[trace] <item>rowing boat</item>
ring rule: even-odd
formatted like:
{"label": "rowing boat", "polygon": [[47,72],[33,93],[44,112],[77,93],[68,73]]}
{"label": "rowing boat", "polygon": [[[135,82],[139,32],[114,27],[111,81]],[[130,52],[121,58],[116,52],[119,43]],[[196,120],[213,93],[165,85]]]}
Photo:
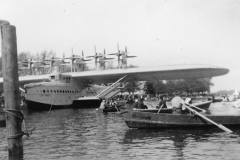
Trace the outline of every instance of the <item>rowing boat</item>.
{"label": "rowing boat", "polygon": [[[213,127],[214,125],[208,122],[202,118],[193,114],[187,113],[189,114],[171,113],[158,113],[146,112],[132,111],[128,111],[123,114],[126,123],[129,128],[155,128],[153,129],[160,128],[179,128],[208,127]],[[217,123],[232,127],[235,126],[240,126],[240,115],[218,115],[204,114],[206,117],[216,122]]]}

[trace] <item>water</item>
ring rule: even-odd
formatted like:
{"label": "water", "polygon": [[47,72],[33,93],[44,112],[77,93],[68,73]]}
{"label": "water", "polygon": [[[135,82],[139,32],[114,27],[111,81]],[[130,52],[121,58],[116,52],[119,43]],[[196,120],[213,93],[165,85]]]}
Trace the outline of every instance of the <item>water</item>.
{"label": "water", "polygon": [[[31,136],[23,138],[24,144],[24,159],[29,160],[75,160],[82,159],[93,160],[98,159],[103,160],[107,159],[122,160],[137,159],[135,160],[170,159],[176,160],[185,159],[214,159],[239,159],[240,153],[240,131],[236,130],[234,134],[227,134],[216,129],[206,130],[145,130],[129,129],[124,122],[121,115],[114,113],[105,114],[99,113],[94,109],[80,109],[76,110],[70,109],[64,110],[55,110],[50,113],[46,112],[30,113],[26,114],[26,122],[28,127],[37,127]],[[6,129],[0,127],[0,159],[7,159],[7,152]]]}

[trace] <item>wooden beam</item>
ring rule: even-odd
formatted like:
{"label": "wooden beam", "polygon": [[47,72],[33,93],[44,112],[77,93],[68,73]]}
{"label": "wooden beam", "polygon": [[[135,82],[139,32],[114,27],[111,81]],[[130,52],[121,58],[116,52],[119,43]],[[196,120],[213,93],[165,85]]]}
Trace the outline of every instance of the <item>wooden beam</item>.
{"label": "wooden beam", "polygon": [[0,25],[1,26],[2,54],[3,81],[4,98],[5,102],[6,117],[6,121],[8,136],[8,148],[9,160],[18,160],[23,159],[23,149],[22,134],[23,136],[22,127],[22,121],[23,117],[20,111],[20,96],[19,87],[18,74],[17,51],[16,30],[15,26],[8,24],[5,23],[4,25]]}

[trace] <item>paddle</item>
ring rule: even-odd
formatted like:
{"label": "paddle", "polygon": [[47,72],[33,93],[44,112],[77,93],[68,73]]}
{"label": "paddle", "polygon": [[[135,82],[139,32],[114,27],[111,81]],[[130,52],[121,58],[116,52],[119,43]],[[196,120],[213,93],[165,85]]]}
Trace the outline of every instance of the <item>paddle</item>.
{"label": "paddle", "polygon": [[185,103],[191,107],[201,111],[205,113],[207,111],[205,110],[200,108],[194,105],[187,103]]}
{"label": "paddle", "polygon": [[162,104],[157,113],[158,114],[159,114],[164,104]]}
{"label": "paddle", "polygon": [[118,113],[119,111],[120,113],[120,111],[117,106],[118,105],[114,105],[114,106]]}
{"label": "paddle", "polygon": [[190,111],[197,115],[205,120],[221,129],[226,132],[230,133],[234,132],[232,131],[226,127],[221,124],[215,122],[205,116],[198,112],[188,106],[190,104],[185,103],[185,106],[183,107],[185,107]]}

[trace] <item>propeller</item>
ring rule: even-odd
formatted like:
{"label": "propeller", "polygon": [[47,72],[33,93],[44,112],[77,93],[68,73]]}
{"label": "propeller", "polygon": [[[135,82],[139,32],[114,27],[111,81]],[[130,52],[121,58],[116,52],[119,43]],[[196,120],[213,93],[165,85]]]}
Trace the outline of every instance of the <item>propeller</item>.
{"label": "propeller", "polygon": [[113,58],[106,57],[106,50],[104,48],[103,53],[103,57],[102,55],[101,60],[105,60],[104,61],[115,59]]}
{"label": "propeller", "polygon": [[87,61],[91,61],[93,59],[85,59],[84,52],[82,49],[82,56],[77,58],[75,63],[80,64],[86,64]]}
{"label": "propeller", "polygon": [[35,68],[39,68],[40,65],[42,65],[42,61],[37,60],[33,60],[33,58],[30,58],[26,59],[22,61],[20,61],[18,62],[19,70],[26,70],[26,69],[30,71],[29,75],[30,73],[31,75],[33,71],[33,67]]}
{"label": "propeller", "polygon": [[102,55],[99,55],[101,54],[97,52],[96,47],[95,45],[94,48],[95,55],[89,56],[86,57],[89,58],[93,58],[95,62],[95,68],[97,69],[98,60],[101,56],[102,57]]}
{"label": "propeller", "polygon": [[82,49],[82,55],[81,60],[84,61],[91,61],[91,59],[85,59],[84,52]]}
{"label": "propeller", "polygon": [[119,48],[119,44],[117,44],[117,52],[109,54],[107,55],[113,55],[117,56],[118,64],[118,68],[127,67],[127,59],[129,58],[133,58],[138,56],[129,56],[128,54],[128,50],[126,46],[125,47],[123,51],[122,52]]}
{"label": "propeller", "polygon": [[88,61],[92,60],[90,59],[85,59],[83,49],[82,52],[82,56],[74,54],[72,49],[72,55],[73,56],[69,57],[63,59],[69,59],[71,64],[71,70],[72,72],[74,68],[73,67],[74,64],[85,64],[87,60]]}
{"label": "propeller", "polygon": [[18,65],[21,67],[25,67],[25,69],[31,69],[33,66],[33,64],[40,63],[41,63],[41,61],[37,61],[32,59],[33,58],[29,58],[27,59],[26,59],[22,61],[18,62]]}
{"label": "propeller", "polygon": [[125,49],[124,49],[121,61],[121,65],[123,66],[120,66],[126,68],[127,66],[127,59],[130,58],[134,58],[138,56],[130,56],[129,57],[127,48],[125,45]]}
{"label": "propeller", "polygon": [[120,52],[119,43],[117,43],[117,52],[108,54],[109,55],[113,55],[117,56],[118,66],[119,69],[121,66],[121,57],[124,53],[125,52],[121,51]]}
{"label": "propeller", "polygon": [[102,55],[99,59],[99,63],[102,69],[105,69],[106,68],[105,63],[115,58],[112,58],[106,57],[106,49],[104,49],[102,54],[100,55]]}
{"label": "propeller", "polygon": [[65,57],[64,59],[62,58],[51,56],[53,57],[47,58],[43,58],[41,62],[42,65],[44,66],[49,65],[50,69],[50,72],[52,72],[53,67],[56,62],[58,66],[59,65],[63,65],[62,64],[67,62],[64,61]]}
{"label": "propeller", "polygon": [[126,57],[123,58],[134,58],[138,56],[129,56],[128,54],[127,47],[125,45],[125,49],[122,55]]}
{"label": "propeller", "polygon": [[119,48],[119,44],[117,42],[117,52],[108,54],[109,55],[114,55],[121,56],[123,54],[120,50]]}

